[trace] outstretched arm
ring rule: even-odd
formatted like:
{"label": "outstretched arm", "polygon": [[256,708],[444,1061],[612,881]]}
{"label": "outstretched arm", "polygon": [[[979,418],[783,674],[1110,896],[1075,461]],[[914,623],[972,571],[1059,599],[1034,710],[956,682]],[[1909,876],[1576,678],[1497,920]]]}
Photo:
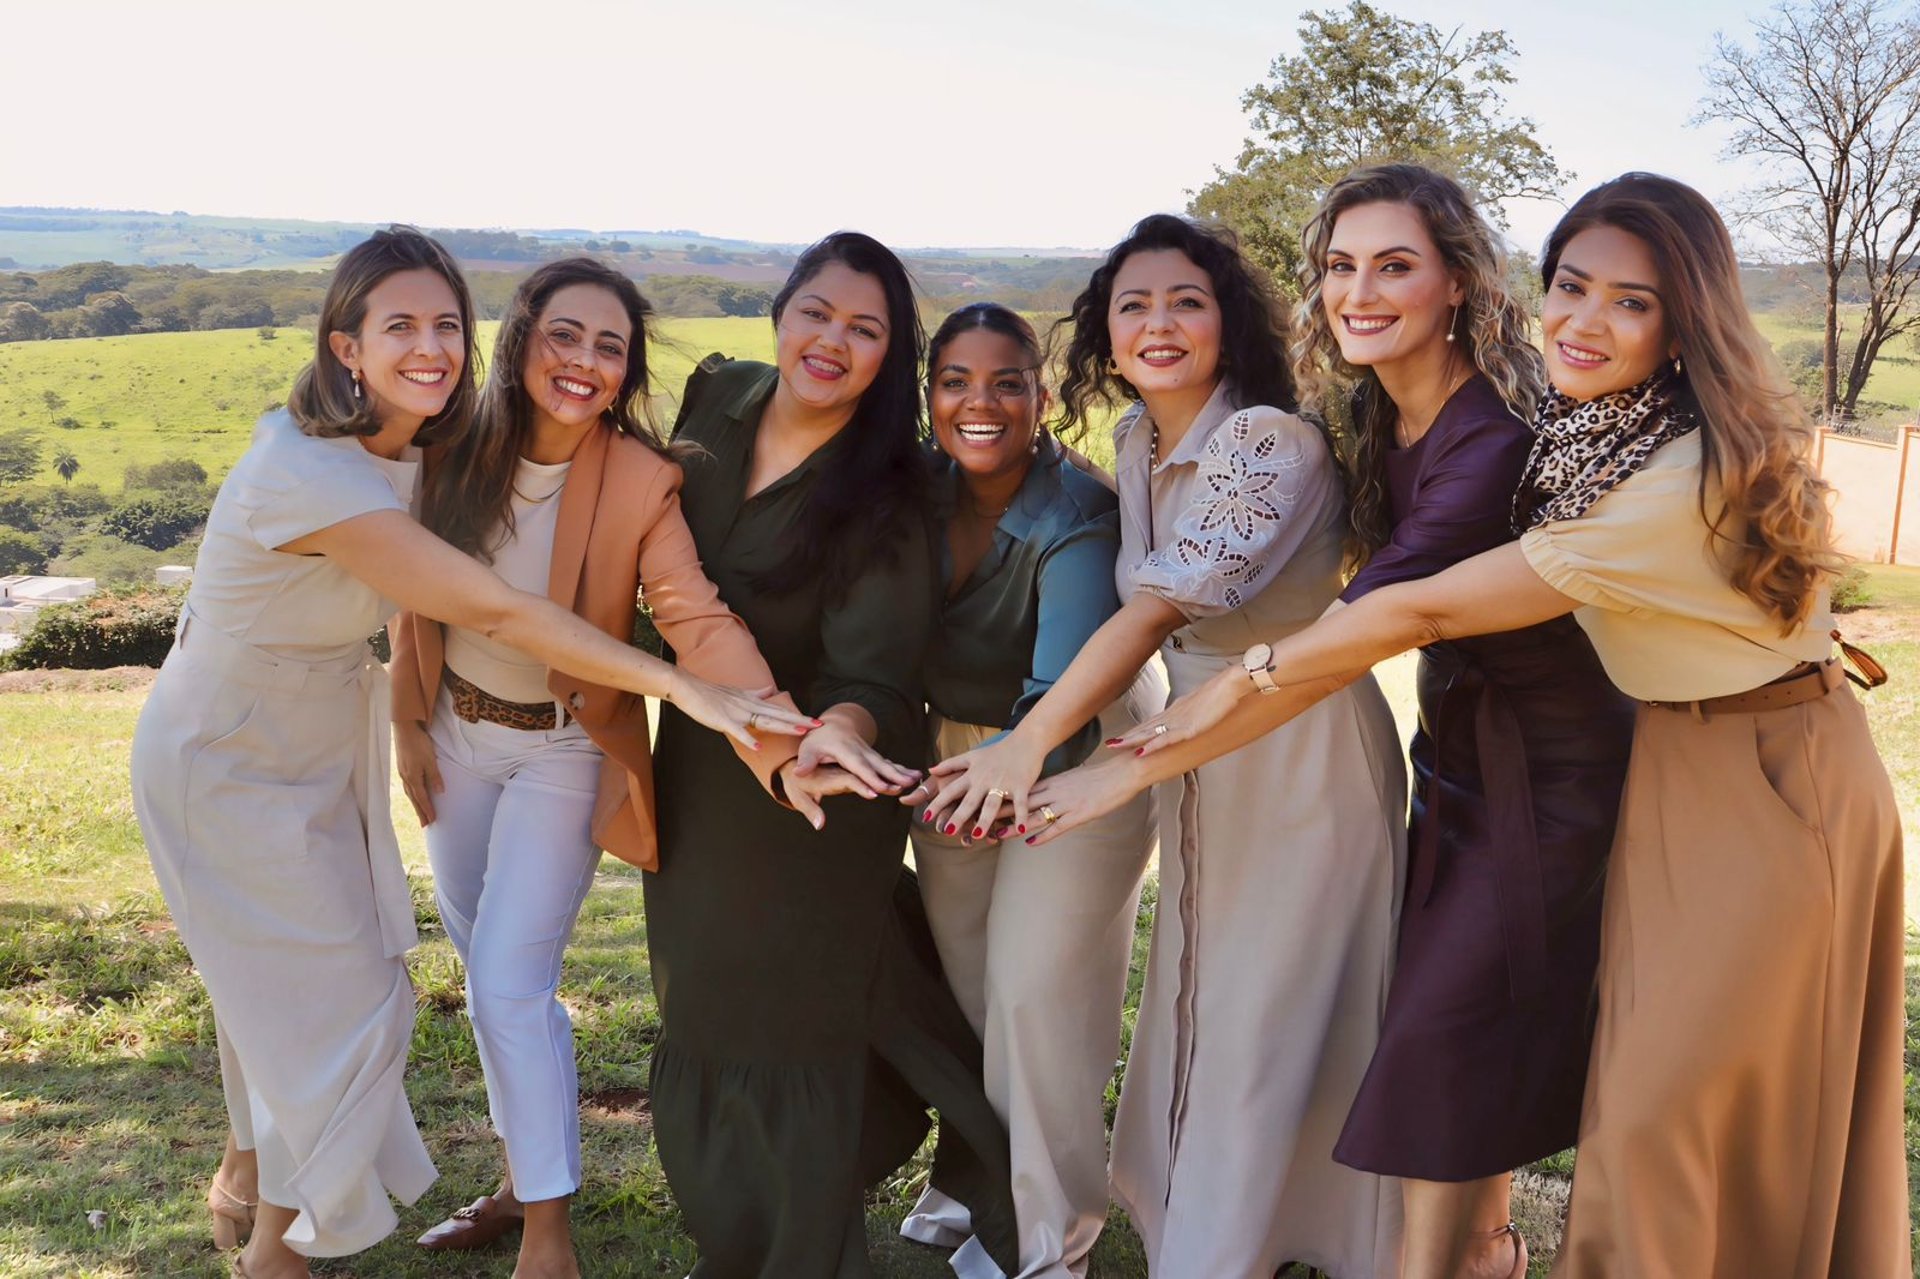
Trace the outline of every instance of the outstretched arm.
{"label": "outstretched arm", "polygon": [[675,702],[690,716],[750,749],[758,749],[748,719],[759,732],[805,733],[815,721],[766,699],[773,689],[744,691],[710,683],[610,637],[547,598],[514,589],[489,570],[433,535],[400,510],[382,510],[354,516],[277,547],[296,554],[323,554],[354,577],[406,609],[477,632],[583,679]]}

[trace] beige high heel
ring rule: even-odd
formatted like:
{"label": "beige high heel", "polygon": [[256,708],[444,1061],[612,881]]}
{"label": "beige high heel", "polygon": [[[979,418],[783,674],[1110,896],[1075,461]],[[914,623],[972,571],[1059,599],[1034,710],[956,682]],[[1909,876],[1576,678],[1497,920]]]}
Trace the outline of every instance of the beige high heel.
{"label": "beige high heel", "polygon": [[[243,1246],[251,1236],[258,1202],[240,1198],[229,1191],[216,1174],[209,1186],[206,1199],[211,1218],[213,1243],[220,1251],[228,1251]],[[236,1260],[236,1273],[244,1276],[244,1271],[239,1269]]]}

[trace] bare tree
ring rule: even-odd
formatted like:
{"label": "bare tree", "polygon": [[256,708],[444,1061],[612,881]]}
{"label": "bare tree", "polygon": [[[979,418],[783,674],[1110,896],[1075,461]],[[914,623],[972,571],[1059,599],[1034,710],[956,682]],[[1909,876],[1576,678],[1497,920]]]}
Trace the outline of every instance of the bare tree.
{"label": "bare tree", "polygon": [[[1818,264],[1824,276],[1821,413],[1830,420],[1851,418],[1878,354],[1886,342],[1920,323],[1907,307],[1920,247],[1920,25],[1911,8],[1881,0],[1789,0],[1754,22],[1751,49],[1718,34],[1707,68],[1708,89],[1695,119],[1732,125],[1726,155],[1760,159],[1767,178],[1748,194],[1748,213],[1790,252]],[[1864,305],[1842,384],[1840,353],[1842,296],[1857,280]]]}

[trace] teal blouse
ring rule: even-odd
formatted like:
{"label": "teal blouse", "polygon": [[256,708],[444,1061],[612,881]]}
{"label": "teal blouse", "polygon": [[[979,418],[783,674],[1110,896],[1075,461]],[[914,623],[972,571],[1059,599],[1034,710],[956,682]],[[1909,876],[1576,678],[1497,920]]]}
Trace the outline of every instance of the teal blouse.
{"label": "teal blouse", "polygon": [[[1119,547],[1117,498],[1106,485],[1065,458],[1050,438],[1045,440],[1010,508],[997,522],[991,547],[958,592],[943,591],[943,607],[928,650],[924,679],[929,705],[946,719],[1005,730],[1014,727],[1050,689],[1090,637],[1119,608],[1113,568]],[[944,528],[959,501],[961,480],[951,459],[935,456],[933,485],[943,588],[951,585],[954,570]],[[1100,727],[1096,718],[1049,754],[1043,772],[1049,775],[1081,763],[1099,743]]]}

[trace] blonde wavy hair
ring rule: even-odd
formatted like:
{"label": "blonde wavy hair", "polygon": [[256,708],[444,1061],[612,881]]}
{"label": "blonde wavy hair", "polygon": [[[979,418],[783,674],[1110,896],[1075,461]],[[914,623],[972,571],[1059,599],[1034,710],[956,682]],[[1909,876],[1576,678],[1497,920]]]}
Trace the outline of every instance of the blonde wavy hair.
{"label": "blonde wavy hair", "polygon": [[1392,522],[1385,464],[1397,410],[1371,370],[1346,364],[1322,304],[1329,246],[1338,217],[1352,208],[1373,203],[1402,203],[1418,215],[1447,269],[1459,279],[1464,297],[1454,324],[1455,344],[1518,417],[1529,421],[1546,383],[1543,360],[1533,340],[1532,316],[1510,289],[1507,258],[1499,239],[1458,183],[1441,173],[1407,162],[1356,168],[1332,186],[1302,231],[1301,299],[1294,312],[1291,360],[1304,411],[1337,416],[1344,398],[1350,405],[1353,419],[1347,461],[1350,478],[1349,559],[1355,570],[1390,539]]}
{"label": "blonde wavy hair", "polygon": [[[1808,619],[1820,588],[1845,562],[1833,547],[1829,488],[1811,464],[1816,429],[1749,316],[1731,237],[1713,205],[1695,190],[1671,178],[1634,171],[1604,183],[1583,195],[1553,229],[1543,253],[1541,275],[1549,288],[1567,244],[1582,231],[1605,225],[1639,238],[1653,256],[1669,331],[1678,343],[1683,371],[1679,380],[1682,402],[1697,412],[1705,460],[1700,486],[1701,513],[1723,552],[1733,586],[1781,623],[1783,634]],[[1717,481],[1722,507],[1708,508],[1709,480]]]}

